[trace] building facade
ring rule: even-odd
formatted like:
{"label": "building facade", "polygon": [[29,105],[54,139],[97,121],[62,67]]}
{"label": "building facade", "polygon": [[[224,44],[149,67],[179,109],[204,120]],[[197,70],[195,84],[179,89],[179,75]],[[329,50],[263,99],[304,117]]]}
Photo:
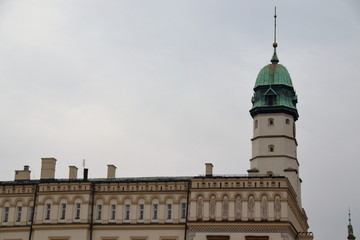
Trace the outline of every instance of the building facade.
{"label": "building facade", "polygon": [[313,234],[308,231],[307,216],[301,204],[301,180],[299,176],[299,164],[296,151],[297,145],[295,133],[295,123],[298,118],[298,113],[296,108],[297,98],[288,72],[284,66],[280,65],[276,53],[277,44],[274,42],[274,54],[269,65],[265,66],[258,75],[254,89],[253,105],[250,113],[253,119],[252,157],[250,161],[250,168],[246,175],[221,176],[213,175],[213,165],[206,162],[204,175],[191,177],[163,177],[115,178],[116,167],[108,164],[108,177],[101,179],[89,179],[87,169],[79,179],[76,166],[69,166],[69,179],[55,179],[56,158],[42,158],[41,179],[31,181],[29,167],[15,171],[15,180],[0,182],[0,240],[180,240],[313,240]]}

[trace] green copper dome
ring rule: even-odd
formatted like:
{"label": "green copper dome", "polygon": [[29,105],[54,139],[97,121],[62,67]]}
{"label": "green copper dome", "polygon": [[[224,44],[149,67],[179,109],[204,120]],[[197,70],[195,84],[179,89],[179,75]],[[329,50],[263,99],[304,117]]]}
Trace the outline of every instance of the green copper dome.
{"label": "green copper dome", "polygon": [[283,65],[279,64],[270,64],[266,66],[259,72],[259,73],[256,80],[255,87],[279,84],[285,85],[291,87],[292,87],[292,82],[289,74],[287,70]]}
{"label": "green copper dome", "polygon": [[297,97],[291,81],[290,75],[286,68],[282,65],[277,63],[279,62],[276,52],[276,47],[274,47],[274,54],[271,60],[271,64],[268,65],[261,69],[257,77],[254,89],[254,94],[252,98],[252,103],[253,105],[250,111],[251,116],[253,117],[258,114],[265,113],[285,113],[289,114],[293,116],[295,121],[298,119],[298,114],[296,106],[297,102]]}

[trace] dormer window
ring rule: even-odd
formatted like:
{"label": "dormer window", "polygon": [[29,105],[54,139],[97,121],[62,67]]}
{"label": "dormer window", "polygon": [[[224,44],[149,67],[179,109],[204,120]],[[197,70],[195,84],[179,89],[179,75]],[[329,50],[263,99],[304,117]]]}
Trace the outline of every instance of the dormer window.
{"label": "dormer window", "polygon": [[276,96],[274,95],[269,95],[265,97],[266,100],[266,104],[270,106],[275,105],[276,100]]}
{"label": "dormer window", "polygon": [[265,99],[266,105],[271,106],[276,104],[276,99],[277,95],[275,91],[271,88],[271,85],[267,91],[266,91],[264,95],[265,95]]}

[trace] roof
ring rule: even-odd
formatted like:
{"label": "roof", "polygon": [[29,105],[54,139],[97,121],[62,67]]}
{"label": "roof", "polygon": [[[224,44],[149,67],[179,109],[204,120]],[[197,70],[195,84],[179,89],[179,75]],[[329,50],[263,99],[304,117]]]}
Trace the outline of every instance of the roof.
{"label": "roof", "polygon": [[254,89],[255,88],[259,86],[278,85],[283,85],[291,87],[293,87],[289,72],[287,70],[283,65],[275,63],[272,63],[262,68],[257,77]]}

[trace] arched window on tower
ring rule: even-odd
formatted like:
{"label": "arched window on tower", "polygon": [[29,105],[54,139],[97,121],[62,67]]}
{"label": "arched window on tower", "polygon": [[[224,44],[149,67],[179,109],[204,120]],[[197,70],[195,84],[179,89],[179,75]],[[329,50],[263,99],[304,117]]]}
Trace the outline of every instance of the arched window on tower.
{"label": "arched window on tower", "polygon": [[269,145],[268,148],[269,153],[270,152],[274,152],[274,145]]}
{"label": "arched window on tower", "polygon": [[269,118],[268,120],[268,124],[269,126],[273,126],[274,124],[274,119],[273,118]]}
{"label": "arched window on tower", "polygon": [[290,125],[290,119],[287,118],[285,122],[287,125]]}
{"label": "arched window on tower", "polygon": [[258,120],[255,120],[254,123],[254,127],[255,129],[258,128]]}

